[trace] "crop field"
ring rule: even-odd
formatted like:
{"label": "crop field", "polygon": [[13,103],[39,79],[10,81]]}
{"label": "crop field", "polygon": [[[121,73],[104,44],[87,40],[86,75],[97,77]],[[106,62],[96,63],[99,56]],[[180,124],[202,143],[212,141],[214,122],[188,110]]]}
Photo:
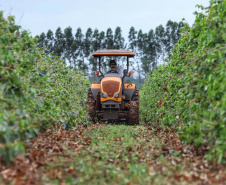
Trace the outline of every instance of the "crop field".
{"label": "crop field", "polygon": [[[145,184],[163,185],[168,184],[225,184],[226,180],[226,44],[226,1],[220,0],[211,0],[208,8],[198,7],[206,13],[195,12],[196,17],[194,25],[190,27],[186,22],[177,25],[181,32],[177,35],[176,44],[168,51],[169,60],[167,64],[152,67],[145,77],[144,84],[136,92],[137,104],[138,108],[135,116],[139,122],[131,125],[125,123],[107,122],[89,117],[87,98],[88,91],[95,78],[91,83],[85,70],[84,59],[77,62],[75,66],[67,65],[56,47],[53,53],[49,52],[48,42],[44,45],[40,46],[40,37],[34,38],[25,30],[21,30],[20,26],[15,24],[15,18],[11,16],[5,18],[0,10],[0,184],[26,185],[35,184],[57,184],[61,185],[72,184],[120,184],[124,185]],[[149,65],[144,56],[142,66]],[[90,59],[92,70],[96,70],[92,59]],[[134,40],[133,47],[137,47],[138,40]],[[156,40],[160,38],[151,34]],[[129,114],[131,118],[135,115]],[[130,42],[130,50],[132,46]]]}

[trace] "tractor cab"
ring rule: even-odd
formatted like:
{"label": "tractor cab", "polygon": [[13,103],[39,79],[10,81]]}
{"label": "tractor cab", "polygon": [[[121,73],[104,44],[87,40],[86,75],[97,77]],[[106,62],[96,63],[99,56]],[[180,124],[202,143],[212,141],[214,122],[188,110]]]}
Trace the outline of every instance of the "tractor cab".
{"label": "tractor cab", "polygon": [[[135,84],[125,84],[124,81],[125,77],[130,77],[131,72],[129,72],[129,58],[136,56],[133,52],[126,50],[98,50],[91,55],[96,58],[97,58],[99,66],[99,71],[95,73],[98,77],[102,78],[100,84],[92,84],[92,85],[88,93],[88,97],[87,101],[89,114],[92,120],[113,121],[117,122],[121,121],[125,122],[129,124],[139,124],[139,96],[138,91],[135,86]],[[101,58],[105,56],[115,56],[113,57],[122,56],[127,56],[127,62],[126,69],[123,70],[123,74],[118,74],[118,72],[114,70],[110,70],[104,75],[101,69]]]}

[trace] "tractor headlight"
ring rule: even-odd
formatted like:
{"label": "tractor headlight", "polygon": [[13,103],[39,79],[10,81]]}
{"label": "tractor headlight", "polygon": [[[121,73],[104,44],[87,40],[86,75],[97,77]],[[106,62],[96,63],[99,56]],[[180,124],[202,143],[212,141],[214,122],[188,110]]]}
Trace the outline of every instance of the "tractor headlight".
{"label": "tractor headlight", "polygon": [[104,92],[102,92],[102,98],[107,98],[107,94]]}
{"label": "tractor headlight", "polygon": [[115,92],[114,98],[119,98],[119,96],[120,92],[116,93]]}

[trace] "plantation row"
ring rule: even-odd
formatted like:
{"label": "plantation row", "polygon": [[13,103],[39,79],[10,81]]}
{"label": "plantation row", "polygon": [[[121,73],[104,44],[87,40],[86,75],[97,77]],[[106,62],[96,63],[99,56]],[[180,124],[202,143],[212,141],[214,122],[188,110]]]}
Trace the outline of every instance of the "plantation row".
{"label": "plantation row", "polygon": [[[180,134],[180,138],[189,143],[193,143],[198,146],[202,145],[211,147],[206,158],[220,162],[225,162],[226,156],[226,85],[225,81],[226,77],[226,12],[226,1],[220,0],[212,0],[209,7],[205,9],[206,13],[196,13],[196,19],[193,28],[185,25],[182,36],[179,40],[172,52],[171,61],[169,65],[160,66],[151,73],[145,83],[140,94],[141,98],[141,116],[143,121],[147,122],[151,122],[155,124],[163,124],[167,127],[174,126]],[[199,7],[204,10],[202,6]]]}
{"label": "plantation row", "polygon": [[23,141],[29,141],[29,139],[35,137],[39,131],[45,130],[49,126],[60,123],[64,127],[69,127],[72,125],[81,123],[88,124],[88,118],[84,109],[86,99],[87,89],[90,83],[81,72],[67,68],[61,61],[56,58],[50,58],[46,56],[45,52],[38,48],[36,44],[36,39],[32,38],[26,31],[20,32],[20,26],[15,25],[14,18],[10,16],[6,20],[3,16],[3,12],[0,12],[0,106],[0,160],[8,162],[12,160],[15,156],[24,150]]}

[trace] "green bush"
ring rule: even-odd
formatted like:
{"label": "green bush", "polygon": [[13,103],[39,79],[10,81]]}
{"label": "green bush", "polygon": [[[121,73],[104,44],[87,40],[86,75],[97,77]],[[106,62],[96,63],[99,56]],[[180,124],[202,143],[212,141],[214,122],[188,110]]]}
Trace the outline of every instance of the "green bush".
{"label": "green bush", "polygon": [[35,137],[40,130],[44,130],[48,127],[54,124],[62,124],[63,127],[68,127],[75,124],[87,124],[89,120],[84,107],[89,85],[87,78],[79,71],[68,68],[57,58],[46,56],[45,52],[36,46],[36,39],[32,38],[27,31],[20,31],[20,26],[14,24],[14,18],[10,16],[6,19],[3,16],[3,12],[0,12],[0,106],[0,158],[7,162],[11,161],[15,156],[24,150],[23,142],[31,138]]}
{"label": "green bush", "polygon": [[[173,126],[177,127],[181,137],[186,142],[193,143],[197,146],[203,145],[211,147],[206,157],[210,160],[216,161],[219,163],[225,162],[226,156],[226,87],[225,78],[226,80],[226,46],[225,42],[226,38],[226,1],[220,0],[212,0],[209,7],[205,8],[206,13],[199,13],[195,12],[196,16],[195,24],[191,27],[187,25],[182,29],[183,34],[173,50],[171,60],[169,66],[160,66],[150,74],[143,87],[141,93],[141,116],[144,121],[148,122],[152,122],[156,124],[163,124],[167,126]],[[205,7],[199,6],[203,11]]]}

